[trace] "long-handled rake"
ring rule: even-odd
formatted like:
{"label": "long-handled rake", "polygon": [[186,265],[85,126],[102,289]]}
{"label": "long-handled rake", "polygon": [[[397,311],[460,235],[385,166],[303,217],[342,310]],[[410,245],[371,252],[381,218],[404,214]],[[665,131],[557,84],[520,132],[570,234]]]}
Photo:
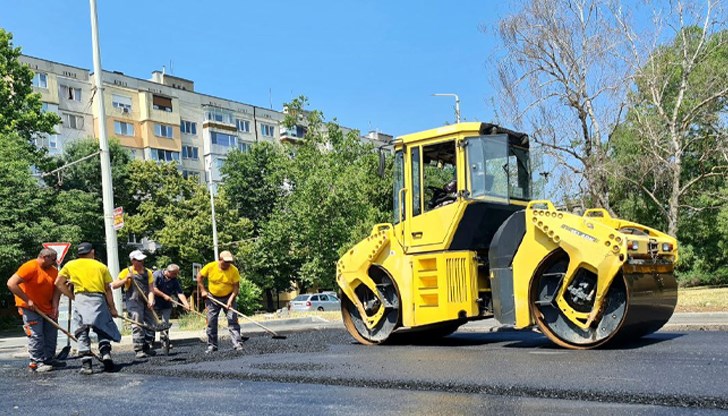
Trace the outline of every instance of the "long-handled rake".
{"label": "long-handled rake", "polygon": [[211,296],[207,296],[209,300],[227,310],[229,310],[244,318],[263,329],[267,332],[271,334],[273,339],[286,339],[287,337],[279,334],[240,312],[233,308],[232,307],[228,308],[227,305],[215,299]]}
{"label": "long-handled rake", "polygon": [[161,323],[154,325],[149,325],[135,320],[126,316],[120,315],[120,318],[125,321],[130,323],[152,331],[159,332],[167,330],[171,327],[171,323]]}
{"label": "long-handled rake", "polygon": [[[163,330],[169,329],[171,326],[171,324],[162,322],[162,321],[152,307],[149,307],[148,299],[145,293],[141,289],[138,283],[133,278],[131,279],[137,290],[144,300],[146,308],[151,311],[153,317],[156,322],[156,326],[160,327],[167,326]],[[163,331],[160,329],[151,329],[157,331]]]}

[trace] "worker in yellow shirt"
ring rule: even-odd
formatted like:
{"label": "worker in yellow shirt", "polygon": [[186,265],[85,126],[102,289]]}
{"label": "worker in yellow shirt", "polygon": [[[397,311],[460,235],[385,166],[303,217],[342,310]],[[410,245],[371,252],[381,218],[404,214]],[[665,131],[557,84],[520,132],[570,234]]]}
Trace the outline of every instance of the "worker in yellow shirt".
{"label": "worker in yellow shirt", "polygon": [[[111,356],[111,341],[119,342],[122,336],[112,318],[118,317],[110,285],[112,278],[108,269],[105,265],[95,259],[95,251],[91,243],[85,242],[80,244],[77,249],[78,258],[70,261],[61,269],[55,281],[55,286],[65,295],[74,301],[73,321],[77,329],[75,333],[78,340],[78,352],[82,359],[81,374],[89,375],[93,373],[89,332],[92,328],[98,337],[98,345],[105,371],[112,371],[114,366]],[[68,280],[72,285],[72,291],[67,285]]]}
{"label": "worker in yellow shirt", "polygon": [[[208,299],[211,297],[226,305],[226,316],[234,350],[242,350],[240,328],[237,315],[230,309],[235,307],[235,301],[239,292],[240,276],[238,269],[233,264],[233,255],[228,251],[222,251],[219,256],[218,260],[206,264],[196,276],[198,286],[201,296],[206,298],[207,316],[207,346],[206,353],[211,353],[218,350],[218,317],[222,307]],[[206,290],[203,282],[204,278],[209,282]]]}

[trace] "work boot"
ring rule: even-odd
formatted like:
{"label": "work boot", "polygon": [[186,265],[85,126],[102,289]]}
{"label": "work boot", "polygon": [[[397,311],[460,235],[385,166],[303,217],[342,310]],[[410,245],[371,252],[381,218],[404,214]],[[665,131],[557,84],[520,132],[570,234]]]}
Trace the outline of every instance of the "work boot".
{"label": "work boot", "polygon": [[145,351],[141,350],[136,352],[135,357],[137,359],[144,359],[149,357]]}
{"label": "work boot", "polygon": [[241,335],[240,340],[241,343],[246,341],[249,340],[249,337]]}
{"label": "work boot", "polygon": [[154,356],[156,355],[156,351],[154,350],[150,344],[146,344],[143,348],[143,351],[149,356]]}
{"label": "work boot", "polygon": [[243,346],[240,344],[238,344],[233,346],[233,350],[237,351],[241,351],[243,350]]}
{"label": "work boot", "polygon": [[80,374],[85,375],[89,375],[93,374],[92,362],[92,358],[84,358],[82,361],[82,366],[79,372]]}
{"label": "work boot", "polygon": [[106,353],[102,355],[101,359],[104,366],[104,371],[107,372],[112,372],[115,368],[115,366],[110,354],[111,353]]}
{"label": "work boot", "polygon": [[205,351],[205,354],[210,354],[217,351],[219,349],[216,347],[211,345],[207,347]]}

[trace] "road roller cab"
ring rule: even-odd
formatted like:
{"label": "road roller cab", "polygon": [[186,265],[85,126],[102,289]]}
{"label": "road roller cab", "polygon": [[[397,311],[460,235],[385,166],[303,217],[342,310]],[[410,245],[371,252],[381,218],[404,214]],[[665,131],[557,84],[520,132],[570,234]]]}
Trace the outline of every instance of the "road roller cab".
{"label": "road roller cab", "polygon": [[677,242],[663,233],[635,223],[613,218],[604,210],[589,210],[582,216],[556,210],[551,201],[533,200],[528,135],[485,123],[460,123],[397,138],[394,142],[393,223],[375,225],[370,235],[345,253],[337,264],[337,281],[342,293],[342,317],[350,334],[361,343],[377,344],[406,331],[424,339],[447,335],[469,320],[495,317],[499,322],[521,328],[537,325],[546,336],[558,344],[570,348],[593,348],[618,337],[637,337],[657,330],[671,317],[676,301],[676,286],[672,268],[677,258]]}

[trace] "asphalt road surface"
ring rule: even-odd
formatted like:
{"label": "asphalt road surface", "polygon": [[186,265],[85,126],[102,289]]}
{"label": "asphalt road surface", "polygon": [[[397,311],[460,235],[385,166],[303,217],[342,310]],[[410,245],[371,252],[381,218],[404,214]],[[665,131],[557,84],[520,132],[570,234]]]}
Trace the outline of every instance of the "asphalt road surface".
{"label": "asphalt road surface", "polygon": [[252,336],[242,352],[235,352],[223,341],[219,352],[205,356],[204,345],[196,339],[177,343],[169,356],[161,356],[135,361],[131,351],[114,351],[118,371],[104,374],[98,364],[94,376],[79,375],[80,360],[69,360],[67,368],[44,374],[29,374],[21,360],[0,360],[0,415],[87,415],[194,414],[198,415],[271,414],[450,414],[478,414],[701,415],[728,414],[728,332],[660,332],[628,345],[592,351],[574,351],[557,348],[536,332],[503,331],[487,333],[460,332],[436,342],[369,347],[356,344],[341,328],[288,333],[288,340],[275,340],[265,336]]}

